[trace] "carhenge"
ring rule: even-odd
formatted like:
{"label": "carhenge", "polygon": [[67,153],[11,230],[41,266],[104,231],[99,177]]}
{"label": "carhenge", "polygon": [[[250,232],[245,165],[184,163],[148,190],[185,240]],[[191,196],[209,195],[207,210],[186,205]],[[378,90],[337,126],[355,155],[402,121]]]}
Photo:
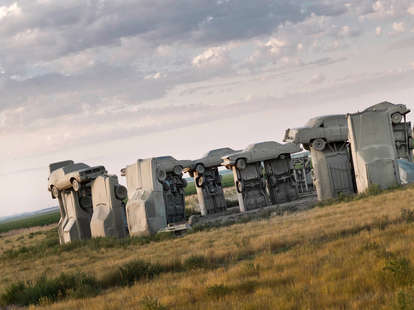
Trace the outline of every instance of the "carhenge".
{"label": "carhenge", "polygon": [[218,169],[221,165],[223,156],[237,152],[230,148],[221,148],[219,149],[211,150],[201,158],[192,162],[191,166],[184,168],[184,172],[188,172],[193,179],[196,187],[198,199],[202,216],[221,212],[226,210],[226,201],[225,199],[221,181],[221,176]]}
{"label": "carhenge", "polygon": [[[232,170],[235,182],[240,210],[242,212],[264,207],[269,205],[297,199],[298,193],[291,169],[291,162],[290,154],[301,151],[300,147],[294,144],[282,144],[271,141],[249,145],[244,151],[234,153],[223,157],[223,161],[222,165]],[[270,194],[270,200],[266,191],[266,184]],[[267,175],[264,179],[264,171]]]}
{"label": "carhenge", "polygon": [[354,166],[357,188],[360,193],[365,191],[372,185],[377,185],[383,189],[389,188],[400,184],[400,179],[398,166],[397,162],[398,154],[393,133],[392,117],[388,110],[382,109],[376,110],[366,110],[362,112],[353,114],[348,114],[349,138]]}
{"label": "carhenge", "polygon": [[49,183],[48,188],[53,198],[58,200],[61,217],[58,224],[58,233],[61,244],[69,243],[75,240],[91,239],[91,231],[90,226],[93,210],[91,188],[91,182],[97,177],[106,173],[104,166],[90,167],[83,163],[75,163],[71,160],[49,164],[49,170],[50,174],[48,179]]}
{"label": "carhenge", "polygon": [[183,176],[183,167],[191,165],[191,161],[179,161],[170,156],[165,156],[145,159],[140,159],[135,163],[121,170],[122,175],[126,176],[128,192],[128,202],[126,208],[128,226],[130,235],[134,236],[154,234],[174,224],[183,224],[185,221],[185,208],[184,189],[187,183]]}
{"label": "carhenge", "polygon": [[371,106],[362,112],[373,111],[386,111],[390,115],[391,119],[393,135],[395,143],[397,154],[398,159],[405,159],[411,162],[413,161],[413,142],[412,135],[411,122],[407,122],[407,115],[410,111],[406,105],[400,104],[395,104],[385,101],[378,104]]}
{"label": "carhenge", "polygon": [[302,144],[305,149],[310,150],[314,172],[314,183],[318,196],[318,200],[322,200],[334,198],[341,194],[349,195],[355,192],[355,186],[349,148],[347,140],[348,138],[348,130],[347,126],[346,115],[329,115],[314,118],[308,121],[305,127],[286,130],[284,141],[298,144]]}

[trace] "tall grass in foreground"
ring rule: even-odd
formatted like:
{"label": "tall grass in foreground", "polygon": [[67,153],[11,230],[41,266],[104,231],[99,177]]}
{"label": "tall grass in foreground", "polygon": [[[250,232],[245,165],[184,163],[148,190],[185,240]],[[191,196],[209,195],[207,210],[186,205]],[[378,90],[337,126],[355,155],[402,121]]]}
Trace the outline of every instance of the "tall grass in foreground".
{"label": "tall grass in foreground", "polygon": [[[239,272],[239,278],[250,280],[236,284],[215,284],[206,287],[205,295],[207,299],[219,300],[227,296],[243,294],[253,294],[264,284],[250,278],[260,278],[262,267],[257,263],[249,262],[258,257],[286,253],[310,244],[314,247],[323,246],[333,242],[340,242],[346,238],[353,238],[365,231],[369,232],[375,230],[384,231],[390,226],[411,224],[414,220],[414,211],[402,208],[400,217],[393,220],[385,219],[380,219],[367,225],[346,229],[309,240],[304,245],[302,241],[294,241],[285,244],[274,241],[253,249],[242,247],[228,255],[192,255],[184,259],[177,259],[163,263],[152,263],[143,261],[139,259],[128,262],[111,271],[107,272],[98,279],[93,276],[81,273],[71,274],[62,273],[59,277],[50,279],[43,275],[35,281],[21,281],[9,285],[0,297],[0,305],[6,306],[10,305],[49,304],[62,299],[92,297],[97,295],[103,290],[116,287],[131,286],[140,281],[150,281],[163,274],[181,274],[188,275],[198,270],[213,271],[230,269],[242,263],[242,268]],[[410,260],[399,253],[389,251],[379,243],[369,242],[361,245],[364,252],[373,252],[377,259],[384,261],[380,274],[375,275],[385,282],[381,285],[410,289],[414,286],[414,268]],[[404,292],[399,294],[398,303],[408,304],[414,296]],[[292,280],[278,282],[275,278],[275,284],[288,285]],[[154,303],[162,307],[157,298]],[[147,301],[151,298],[146,296]],[[274,285],[271,281],[270,286]]]}
{"label": "tall grass in foreground", "polygon": [[[385,192],[378,195],[288,215],[269,217],[223,227],[211,227],[199,232],[154,242],[129,244],[124,247],[105,240],[97,241],[107,245],[100,248],[88,243],[60,252],[51,251],[44,254],[19,254],[13,258],[3,257],[0,261],[1,276],[0,281],[0,292],[5,293],[12,283],[23,282],[27,288],[34,284],[42,276],[53,282],[62,271],[68,276],[80,274],[94,277],[98,284],[98,295],[93,297],[94,293],[85,298],[78,298],[68,293],[57,298],[53,304],[47,297],[38,298],[38,305],[32,308],[63,309],[204,309],[226,310],[233,309],[411,309],[413,297],[412,268],[414,260],[414,188],[410,187],[403,190]],[[40,235],[33,239],[24,239],[26,246],[33,247],[42,239]],[[5,242],[7,238],[0,238],[0,245]],[[23,244],[17,245],[14,250],[18,251]]]}

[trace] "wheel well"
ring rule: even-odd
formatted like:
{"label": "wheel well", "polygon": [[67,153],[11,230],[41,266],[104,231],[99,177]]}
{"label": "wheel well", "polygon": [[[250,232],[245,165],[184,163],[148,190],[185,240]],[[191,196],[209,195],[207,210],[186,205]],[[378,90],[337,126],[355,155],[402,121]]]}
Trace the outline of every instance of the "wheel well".
{"label": "wheel well", "polygon": [[310,140],[309,145],[313,143],[314,140],[320,139],[326,142],[327,142],[326,138],[314,138]]}

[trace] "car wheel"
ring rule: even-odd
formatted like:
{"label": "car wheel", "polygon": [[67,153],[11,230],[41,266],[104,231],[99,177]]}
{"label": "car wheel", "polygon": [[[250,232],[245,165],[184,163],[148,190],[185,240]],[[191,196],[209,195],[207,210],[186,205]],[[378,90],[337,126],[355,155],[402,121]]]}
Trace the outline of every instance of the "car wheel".
{"label": "car wheel", "polygon": [[312,148],[317,151],[323,151],[325,149],[326,145],[326,141],[322,139],[318,138],[318,139],[313,140],[312,144]]}
{"label": "car wheel", "polygon": [[197,164],[195,168],[195,169],[198,173],[199,174],[203,174],[205,172],[205,168],[203,164]]}
{"label": "car wheel", "polygon": [[177,166],[174,167],[173,171],[175,175],[180,176],[182,174],[183,170],[183,169],[182,167],[177,165]]}
{"label": "car wheel", "polygon": [[52,196],[55,200],[56,199],[59,197],[59,190],[54,186],[52,186],[51,191]]}
{"label": "car wheel", "polygon": [[165,170],[158,170],[157,173],[157,177],[160,182],[161,182],[165,181],[167,176]]}
{"label": "car wheel", "polygon": [[243,158],[241,158],[237,160],[236,163],[236,167],[240,170],[242,170],[246,168],[247,166],[246,160]]}
{"label": "car wheel", "polygon": [[402,114],[401,114],[397,112],[398,113],[395,113],[391,115],[391,119],[393,124],[397,124],[401,122],[403,117]]}
{"label": "car wheel", "polygon": [[75,179],[74,178],[71,182],[73,190],[76,192],[78,192],[80,190],[81,186],[81,184]]}
{"label": "car wheel", "polygon": [[118,200],[124,200],[127,196],[127,191],[126,187],[121,185],[117,185],[116,187],[115,185],[115,195]]}

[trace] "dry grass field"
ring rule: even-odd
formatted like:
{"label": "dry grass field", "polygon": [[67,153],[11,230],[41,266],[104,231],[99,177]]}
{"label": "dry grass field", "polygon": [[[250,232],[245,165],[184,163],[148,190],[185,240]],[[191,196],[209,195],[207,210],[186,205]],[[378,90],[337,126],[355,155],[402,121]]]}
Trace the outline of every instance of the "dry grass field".
{"label": "dry grass field", "polygon": [[67,275],[88,275],[93,279],[84,291],[75,289],[59,293],[55,300],[45,297],[30,309],[216,309],[414,309],[414,187],[407,187],[358,200],[315,208],[307,211],[259,219],[223,227],[202,230],[182,236],[122,242],[100,240],[78,243],[71,246],[60,247],[56,242],[57,238],[55,230],[46,229],[0,237],[0,291],[3,295],[12,294],[11,285],[19,281],[32,282],[41,277],[53,280],[63,272]]}

